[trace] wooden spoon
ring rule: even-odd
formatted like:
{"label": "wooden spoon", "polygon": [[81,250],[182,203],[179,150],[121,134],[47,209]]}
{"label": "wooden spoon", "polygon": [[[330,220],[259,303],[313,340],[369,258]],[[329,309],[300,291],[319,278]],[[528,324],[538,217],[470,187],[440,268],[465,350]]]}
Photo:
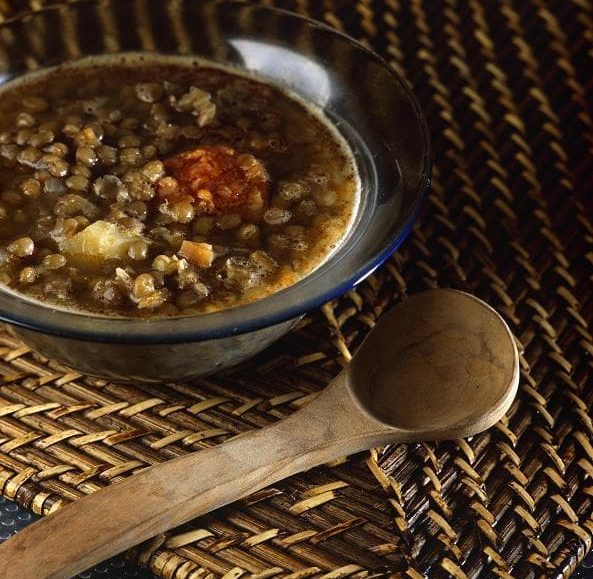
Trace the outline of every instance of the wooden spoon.
{"label": "wooden spoon", "polygon": [[75,502],[28,527],[0,546],[0,578],[26,579],[67,578],[145,540],[296,473],[346,455],[389,443],[435,439],[454,439],[479,433],[492,425],[507,411],[517,391],[519,371],[517,348],[507,325],[493,309],[471,295],[452,290],[432,290],[408,299],[383,316],[349,365],[315,400],[283,421],[216,446],[147,468],[124,481]]}

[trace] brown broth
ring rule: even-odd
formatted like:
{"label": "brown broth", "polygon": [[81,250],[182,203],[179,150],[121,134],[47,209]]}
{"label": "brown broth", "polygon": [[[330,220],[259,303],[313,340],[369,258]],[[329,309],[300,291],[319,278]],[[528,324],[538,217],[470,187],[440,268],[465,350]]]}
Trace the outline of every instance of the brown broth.
{"label": "brown broth", "polygon": [[0,283],[19,293],[63,307],[87,310],[101,315],[148,316],[192,315],[232,307],[258,299],[298,281],[324,261],[344,238],[357,206],[358,179],[354,162],[344,140],[321,114],[292,95],[257,78],[204,63],[184,60],[132,59],[117,62],[95,59],[12,80],[0,89]]}

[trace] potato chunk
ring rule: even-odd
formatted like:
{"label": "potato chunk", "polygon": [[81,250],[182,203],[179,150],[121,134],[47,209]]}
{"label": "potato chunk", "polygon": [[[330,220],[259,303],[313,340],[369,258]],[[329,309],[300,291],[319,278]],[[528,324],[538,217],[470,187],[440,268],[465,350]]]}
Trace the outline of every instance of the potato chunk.
{"label": "potato chunk", "polygon": [[132,244],[143,239],[138,234],[113,223],[100,220],[93,223],[78,233],[63,241],[61,249],[74,262],[78,265],[93,265],[103,259],[115,258],[125,259]]}

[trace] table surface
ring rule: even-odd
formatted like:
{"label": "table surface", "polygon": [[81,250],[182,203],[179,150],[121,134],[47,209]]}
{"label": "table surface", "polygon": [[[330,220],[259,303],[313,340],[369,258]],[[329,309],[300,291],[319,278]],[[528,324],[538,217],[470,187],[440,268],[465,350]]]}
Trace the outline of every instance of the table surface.
{"label": "table surface", "polygon": [[[132,562],[128,561],[122,556],[118,556],[97,566],[93,569],[80,574],[77,578],[84,579],[126,579],[130,578],[141,579],[157,579],[154,575],[146,570],[142,569]],[[0,497],[0,543],[39,518],[35,515],[10,500]],[[583,562],[578,570],[573,574],[572,579],[593,579],[593,551]]]}
{"label": "table surface", "polygon": [[[593,247],[590,205],[593,43],[590,0],[503,0],[494,3],[475,0],[341,0],[313,1],[276,0],[266,2],[289,7],[299,7],[375,47],[406,74],[428,117],[436,154],[435,177],[422,222],[402,251],[366,285],[331,309],[303,353],[314,358],[313,371],[336,361],[337,350],[325,339],[329,335],[348,354],[381,310],[397,299],[431,286],[456,287],[478,294],[506,316],[524,348],[524,388],[509,422],[470,445],[417,448],[412,446],[392,448],[382,464],[407,491],[404,497],[399,487],[387,489],[409,531],[396,554],[406,564],[413,553],[420,569],[446,564],[443,575],[462,549],[469,576],[511,563],[517,578],[544,573],[546,559],[556,561],[561,569],[571,569],[591,535],[588,528],[593,502],[585,486],[593,465],[590,411],[593,392],[588,386],[592,347],[590,324],[593,303],[587,284]],[[50,367],[25,354],[6,364],[14,376],[24,367],[39,370],[5,387],[13,404],[26,397],[28,409],[41,402],[62,404],[63,389],[81,405],[95,400],[92,391],[78,397],[64,376],[25,392],[20,382],[47,376]],[[121,1],[103,3],[117,8],[106,13],[104,29],[121,34],[140,26],[153,34],[130,35],[129,43],[162,41],[169,48],[174,37],[162,10],[146,11],[151,3],[141,0],[137,10],[120,10]],[[29,464],[21,459],[37,441],[21,443],[22,432],[35,435],[27,414],[10,428],[9,437],[20,445],[10,456],[21,473]],[[119,558],[85,575],[91,577],[148,577]],[[274,500],[283,501],[282,516],[301,525],[288,509],[308,483],[300,483],[295,493],[263,500],[260,506],[271,514]],[[146,427],[154,435],[152,415],[139,412],[129,417],[116,417],[122,428]],[[49,463],[77,467],[66,445],[42,456]],[[6,536],[33,519],[6,502],[9,511]],[[135,458],[146,464],[132,442],[124,449],[100,449],[117,455],[117,466]],[[86,461],[98,468],[87,484],[105,485],[101,461],[82,448]],[[278,357],[274,373],[282,387],[294,368]],[[265,566],[270,569],[287,551],[266,544]],[[197,433],[203,427],[189,410],[191,397],[184,395],[183,417]],[[215,409],[228,424],[235,424],[238,397],[226,409]],[[125,389],[112,385],[108,401],[127,403]],[[40,431],[45,436],[71,428],[66,419]],[[28,480],[20,496],[38,496],[40,485]],[[12,0],[9,5],[39,7],[47,0]],[[244,529],[233,522],[228,533],[212,533],[221,541]],[[55,501],[76,495],[76,485],[68,483]],[[592,556],[575,577],[593,577]],[[325,562],[324,544],[308,540],[305,549],[316,549]],[[234,376],[220,386],[230,391],[245,378]],[[71,19],[72,40],[86,19]],[[357,543],[337,536],[344,554]],[[168,432],[181,432],[173,418],[164,418]],[[221,569],[234,564],[221,549]],[[272,419],[272,412],[256,410],[263,423]],[[249,417],[240,420],[241,430],[254,427]],[[150,452],[151,436],[141,442],[143,452]],[[332,517],[323,517],[323,532],[331,528]],[[137,392],[142,401],[150,400],[151,392]],[[266,391],[255,379],[248,388]],[[184,24],[190,12],[183,11],[177,22]],[[527,553],[534,548],[533,564],[526,563]],[[103,428],[92,423],[81,434]],[[392,530],[395,510],[384,525]],[[259,530],[258,521],[251,515],[248,524]],[[475,500],[477,511],[468,509],[468,499]],[[10,354],[19,356],[18,346],[10,347]],[[362,524],[350,531],[362,534]],[[37,40],[30,49],[39,51]]]}

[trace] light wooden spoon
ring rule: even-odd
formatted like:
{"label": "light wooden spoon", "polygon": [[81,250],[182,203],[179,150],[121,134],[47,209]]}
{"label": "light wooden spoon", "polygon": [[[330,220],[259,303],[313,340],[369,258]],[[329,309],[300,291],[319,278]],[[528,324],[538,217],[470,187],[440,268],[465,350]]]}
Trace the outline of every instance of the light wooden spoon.
{"label": "light wooden spoon", "polygon": [[436,439],[455,439],[475,434],[493,425],[509,407],[516,393],[519,371],[517,348],[508,327],[494,310],[476,298],[454,290],[432,290],[410,298],[384,315],[361,347],[351,364],[312,402],[288,418],[266,428],[216,446],[145,469],[126,480],[73,503],[28,527],[0,546],[0,576],[4,579],[66,578],[158,534],[247,495],[291,475],[342,456],[389,443]]}

